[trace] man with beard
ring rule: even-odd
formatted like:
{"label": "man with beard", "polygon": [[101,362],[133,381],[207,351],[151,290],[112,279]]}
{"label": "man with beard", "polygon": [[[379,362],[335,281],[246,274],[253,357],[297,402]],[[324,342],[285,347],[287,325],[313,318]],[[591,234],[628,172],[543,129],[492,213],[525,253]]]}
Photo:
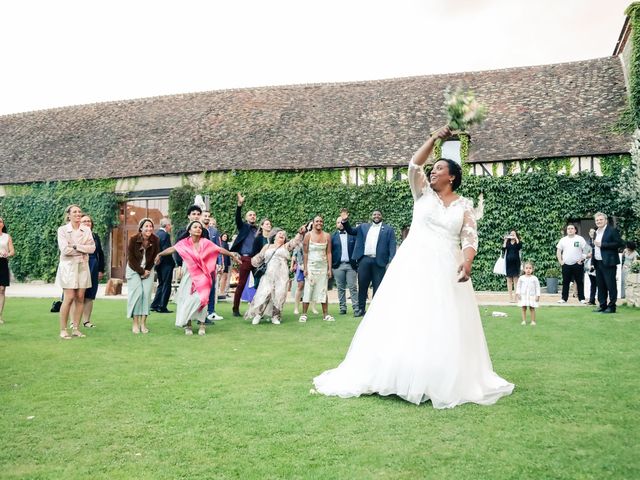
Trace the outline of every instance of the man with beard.
{"label": "man with beard", "polygon": [[358,300],[359,312],[356,316],[364,316],[365,312],[369,286],[373,285],[373,297],[382,281],[387,266],[391,261],[396,251],[396,242],[394,229],[389,225],[382,222],[383,217],[381,210],[373,210],[370,223],[361,224],[354,228],[349,225],[348,218],[343,219],[343,227],[348,234],[357,236],[352,258],[358,265]]}
{"label": "man with beard", "polygon": [[248,211],[245,216],[245,221],[243,221],[241,212],[245,197],[238,191],[235,218],[238,233],[236,238],[229,251],[240,253],[241,257],[241,262],[239,266],[239,276],[238,283],[235,290],[233,304],[233,317],[240,317],[239,307],[242,294],[252,269],[251,261],[253,249],[253,245],[258,228],[256,222],[257,216],[255,211]]}

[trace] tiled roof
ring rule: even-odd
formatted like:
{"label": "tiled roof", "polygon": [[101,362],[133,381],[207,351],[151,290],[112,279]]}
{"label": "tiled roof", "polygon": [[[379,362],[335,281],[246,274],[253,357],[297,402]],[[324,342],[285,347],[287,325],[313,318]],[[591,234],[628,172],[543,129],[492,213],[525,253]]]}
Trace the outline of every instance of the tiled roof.
{"label": "tiled roof", "polygon": [[586,61],[501,70],[372,81],[227,90],[95,104],[0,116],[0,184],[84,178],[126,177],[238,169],[298,169],[404,165],[429,132],[444,124],[443,93],[447,86],[471,89],[490,112],[484,125],[472,131],[471,161],[493,161],[525,158],[594,155],[629,151],[631,137],[610,132],[626,103],[626,93],[621,63],[617,56]]}

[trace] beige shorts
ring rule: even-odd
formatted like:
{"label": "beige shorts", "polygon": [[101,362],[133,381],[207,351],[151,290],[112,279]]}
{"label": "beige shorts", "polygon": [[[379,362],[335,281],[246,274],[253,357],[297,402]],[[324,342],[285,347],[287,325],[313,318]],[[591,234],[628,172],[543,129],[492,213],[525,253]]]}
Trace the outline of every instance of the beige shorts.
{"label": "beige shorts", "polygon": [[83,289],[90,288],[92,284],[88,262],[77,263],[65,262],[61,262],[58,267],[56,279],[56,285],[64,289]]}

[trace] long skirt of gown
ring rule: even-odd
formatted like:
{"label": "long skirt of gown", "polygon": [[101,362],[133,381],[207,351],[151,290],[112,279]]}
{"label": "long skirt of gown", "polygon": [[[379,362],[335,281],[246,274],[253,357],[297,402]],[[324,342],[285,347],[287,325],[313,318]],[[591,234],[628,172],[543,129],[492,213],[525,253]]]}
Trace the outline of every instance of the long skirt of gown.
{"label": "long skirt of gown", "polygon": [[201,308],[200,303],[200,297],[196,291],[192,292],[192,281],[187,268],[183,268],[183,275],[176,294],[176,318],[175,325],[178,327],[185,327],[189,321],[204,323],[207,313],[207,307]]}
{"label": "long skirt of gown", "polygon": [[318,393],[346,398],[365,394],[396,395],[417,405],[430,399],[434,408],[449,408],[468,402],[486,405],[495,403],[499,398],[512,392],[514,385],[499,377],[493,370],[471,281],[457,283],[457,268],[462,258],[462,253],[457,245],[416,233],[405,240],[391,263],[375,296],[353,339],[345,359],[337,368],[324,372],[313,380]]}

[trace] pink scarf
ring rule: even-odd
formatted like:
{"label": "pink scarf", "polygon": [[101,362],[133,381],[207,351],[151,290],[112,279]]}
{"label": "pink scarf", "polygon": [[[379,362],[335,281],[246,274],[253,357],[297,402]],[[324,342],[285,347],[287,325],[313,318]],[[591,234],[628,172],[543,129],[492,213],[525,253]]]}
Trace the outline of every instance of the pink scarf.
{"label": "pink scarf", "polygon": [[192,281],[192,286],[191,293],[197,292],[200,299],[200,310],[207,306],[212,285],[212,278],[211,274],[215,271],[217,258],[219,254],[220,248],[208,239],[201,238],[199,242],[200,252],[196,251],[191,237],[187,237],[174,245],[175,249],[182,259],[188,270]]}

